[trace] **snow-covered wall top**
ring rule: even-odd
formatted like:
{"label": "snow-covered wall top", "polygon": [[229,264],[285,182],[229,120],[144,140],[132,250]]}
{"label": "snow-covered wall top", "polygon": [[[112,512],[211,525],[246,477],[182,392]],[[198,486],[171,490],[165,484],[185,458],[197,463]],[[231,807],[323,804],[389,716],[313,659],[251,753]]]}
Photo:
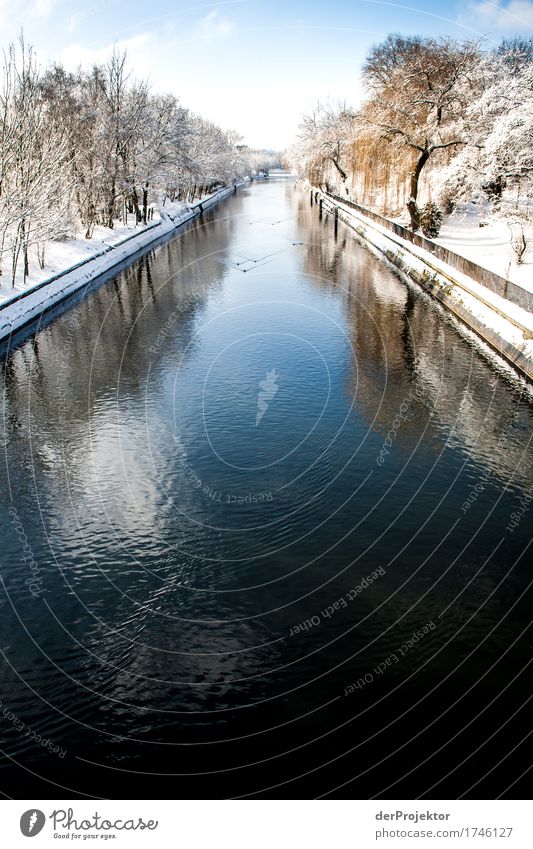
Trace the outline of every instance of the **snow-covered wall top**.
{"label": "snow-covered wall top", "polygon": [[502,297],[529,311],[533,311],[533,296],[529,291],[514,283],[460,255],[388,219],[349,200],[334,194],[329,194],[328,196],[353,208],[399,236],[427,250],[441,260],[455,268]]}

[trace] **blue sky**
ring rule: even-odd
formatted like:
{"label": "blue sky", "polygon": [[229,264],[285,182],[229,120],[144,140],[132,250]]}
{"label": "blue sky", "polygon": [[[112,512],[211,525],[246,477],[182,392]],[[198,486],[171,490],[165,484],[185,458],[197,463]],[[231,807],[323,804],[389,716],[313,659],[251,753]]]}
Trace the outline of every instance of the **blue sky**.
{"label": "blue sky", "polygon": [[52,60],[62,60],[70,68],[105,60],[115,42],[126,48],[135,74],[149,79],[154,89],[174,92],[184,104],[225,127],[236,130],[253,146],[283,148],[293,140],[301,114],[319,100],[344,101],[355,106],[362,96],[358,70],[370,45],[380,41],[390,32],[450,35],[461,39],[485,36],[489,44],[519,33],[530,35],[533,30],[533,0],[407,0],[403,3],[381,0],[234,0],[217,3],[183,0],[0,0],[0,44],[5,47],[23,27],[27,40],[36,47],[42,65]]}

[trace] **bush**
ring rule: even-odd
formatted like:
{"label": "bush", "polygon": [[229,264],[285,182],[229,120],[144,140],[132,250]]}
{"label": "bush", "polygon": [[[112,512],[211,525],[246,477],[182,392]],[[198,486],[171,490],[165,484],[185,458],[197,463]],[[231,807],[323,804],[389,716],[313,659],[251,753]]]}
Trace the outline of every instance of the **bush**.
{"label": "bush", "polygon": [[441,194],[440,199],[445,215],[451,215],[454,211],[456,207],[456,195],[451,189],[445,188]]}
{"label": "bush", "polygon": [[482,184],[481,188],[490,199],[497,201],[501,199],[503,191],[506,187],[506,181],[501,175],[497,175],[494,179],[488,181]]}
{"label": "bush", "polygon": [[442,223],[443,215],[438,206],[432,202],[428,202],[421,211],[420,218],[420,222],[421,228],[425,236],[429,238],[436,238],[439,234]]}

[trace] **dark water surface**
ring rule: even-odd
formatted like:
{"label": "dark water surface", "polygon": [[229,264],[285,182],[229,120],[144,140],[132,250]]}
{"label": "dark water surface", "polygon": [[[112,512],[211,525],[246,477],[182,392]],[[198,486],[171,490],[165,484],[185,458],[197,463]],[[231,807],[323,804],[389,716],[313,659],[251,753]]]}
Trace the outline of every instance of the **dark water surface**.
{"label": "dark water surface", "polygon": [[521,795],[531,776],[532,668],[530,528],[532,406],[525,392],[485,357],[428,298],[400,281],[341,225],[335,238],[332,219],[320,220],[307,195],[285,180],[252,185],[54,320],[2,359],[1,577],[0,602],[2,792],[21,798],[116,797],[340,796],[396,798]]}

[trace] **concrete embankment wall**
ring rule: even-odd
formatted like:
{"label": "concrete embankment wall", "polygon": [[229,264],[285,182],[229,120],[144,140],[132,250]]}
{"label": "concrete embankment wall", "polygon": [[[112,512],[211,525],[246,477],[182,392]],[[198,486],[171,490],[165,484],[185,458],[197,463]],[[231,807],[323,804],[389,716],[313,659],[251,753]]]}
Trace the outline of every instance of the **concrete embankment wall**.
{"label": "concrete embankment wall", "polygon": [[308,188],[311,193],[311,201],[342,221],[355,231],[374,252],[386,258],[396,272],[413,280],[429,293],[529,381],[533,384],[533,319],[530,310],[507,300],[449,265],[408,241],[402,239],[348,204],[341,202],[315,188]]}
{"label": "concrete embankment wall", "polygon": [[333,194],[327,194],[327,197],[344,205],[360,213],[402,239],[431,253],[433,257],[442,261],[484,286],[494,293],[527,310],[533,311],[533,294],[517,284],[512,282],[445,247],[418,233],[413,233],[410,229],[390,220],[379,214],[367,209],[352,201]]}
{"label": "concrete embankment wall", "polygon": [[89,290],[109,279],[145,252],[164,239],[176,234],[182,226],[196,218],[208,209],[235,192],[235,188],[231,186],[223,189],[207,198],[192,205],[173,219],[163,213],[161,220],[144,227],[141,231],[128,236],[120,242],[104,249],[63,272],[56,274],[28,290],[20,293],[0,305],[0,341],[7,340],[24,327],[39,320],[45,313],[51,310],[76,293],[83,297],[83,289]]}

